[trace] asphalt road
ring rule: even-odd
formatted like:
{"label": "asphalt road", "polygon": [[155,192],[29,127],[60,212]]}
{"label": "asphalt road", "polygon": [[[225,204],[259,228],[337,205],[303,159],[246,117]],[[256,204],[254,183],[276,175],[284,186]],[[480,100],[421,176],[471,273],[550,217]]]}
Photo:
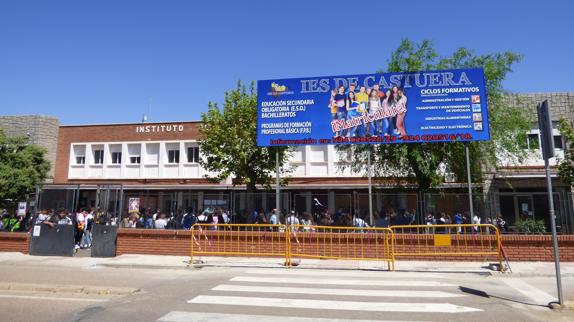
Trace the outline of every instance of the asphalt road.
{"label": "asphalt road", "polygon": [[[60,266],[10,262],[1,262],[0,267],[0,321],[7,321],[271,321],[318,322],[355,320],[364,321],[574,321],[574,314],[570,311],[551,310],[543,305],[553,298],[548,292],[548,284],[554,281],[550,278],[519,278],[466,273],[390,272],[355,270],[335,270],[233,267],[206,267],[199,269],[119,268],[96,266]],[[566,279],[565,284],[570,285],[570,279]]]}

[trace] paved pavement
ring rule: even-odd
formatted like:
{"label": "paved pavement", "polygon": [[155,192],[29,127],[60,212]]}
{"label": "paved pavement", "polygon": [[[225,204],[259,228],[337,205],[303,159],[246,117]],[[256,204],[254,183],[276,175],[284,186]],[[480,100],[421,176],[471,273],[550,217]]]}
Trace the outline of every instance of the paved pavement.
{"label": "paved pavement", "polygon": [[[399,262],[396,272],[381,271],[381,264],[331,261],[303,260],[297,268],[285,269],[277,259],[203,258],[204,263],[189,269],[187,257],[129,255],[105,259],[82,257],[71,258],[30,256],[14,253],[0,253],[0,320],[9,321],[270,321],[413,321],[574,321],[574,312],[566,310],[550,310],[546,305],[554,299],[552,263],[530,263],[513,265],[514,274],[493,273],[486,268],[488,263]],[[566,295],[571,298],[574,287],[574,265],[568,263],[563,266]]]}

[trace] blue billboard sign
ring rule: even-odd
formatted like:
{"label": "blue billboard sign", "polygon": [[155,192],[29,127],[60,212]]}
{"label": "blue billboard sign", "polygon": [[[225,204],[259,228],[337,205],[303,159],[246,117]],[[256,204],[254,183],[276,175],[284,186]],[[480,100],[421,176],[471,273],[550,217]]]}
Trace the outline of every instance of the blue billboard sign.
{"label": "blue billboard sign", "polygon": [[266,80],[258,81],[257,144],[263,146],[322,145],[329,144],[378,144],[490,140],[484,73],[482,69],[457,69],[408,73],[392,73]]}

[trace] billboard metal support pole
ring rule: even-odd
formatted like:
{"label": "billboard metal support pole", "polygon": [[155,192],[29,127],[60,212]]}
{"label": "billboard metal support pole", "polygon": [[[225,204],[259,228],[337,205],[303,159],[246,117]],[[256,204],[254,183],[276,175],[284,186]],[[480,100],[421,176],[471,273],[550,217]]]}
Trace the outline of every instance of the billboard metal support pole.
{"label": "billboard metal support pole", "polygon": [[372,193],[372,177],[371,156],[371,150],[369,146],[368,159],[368,184],[369,204],[369,211],[370,225],[373,226],[374,222],[373,218],[373,214]]}
{"label": "billboard metal support pole", "polygon": [[470,213],[470,217],[471,221],[474,216],[473,201],[472,189],[471,176],[470,166],[469,147],[469,142],[465,142],[466,162],[467,173],[468,189],[469,203]]}
{"label": "billboard metal support pole", "polygon": [[275,204],[277,218],[279,221],[279,215],[281,211],[280,192],[280,176],[279,153],[279,149],[277,146],[276,151],[276,206]]}

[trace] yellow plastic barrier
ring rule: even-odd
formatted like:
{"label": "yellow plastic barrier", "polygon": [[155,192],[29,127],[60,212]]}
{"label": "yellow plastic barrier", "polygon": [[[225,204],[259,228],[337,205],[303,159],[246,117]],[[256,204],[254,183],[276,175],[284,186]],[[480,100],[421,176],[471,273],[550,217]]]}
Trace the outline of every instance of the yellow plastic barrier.
{"label": "yellow plastic barrier", "polygon": [[368,228],[346,227],[317,226],[293,225],[287,227],[289,235],[289,255],[287,262],[290,264],[293,258],[327,259],[346,260],[355,260],[382,261],[387,262],[387,266],[389,270],[394,270],[393,238],[392,237],[393,232],[388,228]]}
{"label": "yellow plastic barrier", "polygon": [[288,238],[287,240],[284,225],[235,224],[196,224],[192,227],[191,234],[191,262],[192,264],[195,256],[238,256],[261,257],[286,257]]}
{"label": "yellow plastic barrier", "polygon": [[501,270],[504,269],[501,243],[499,231],[495,226],[486,224],[444,225],[416,225],[394,226],[387,228],[369,228],[293,225],[226,224],[195,224],[191,231],[191,264],[196,256],[227,256],[272,257],[285,258],[285,266],[291,266],[294,258],[385,261],[389,270],[394,270],[395,259],[446,259],[469,260],[497,258]]}
{"label": "yellow plastic barrier", "polygon": [[499,263],[500,270],[504,269],[502,263],[503,258],[502,253],[501,241],[499,231],[496,226],[488,224],[450,224],[448,225],[411,225],[391,226],[394,240],[394,257],[408,259],[427,258],[431,257],[444,259],[455,258],[463,260],[471,260],[482,257],[484,259],[496,258]]}
{"label": "yellow plastic barrier", "polygon": [[236,256],[259,257],[278,257],[285,258],[285,266],[292,266],[292,258],[309,258],[326,259],[386,261],[389,270],[394,270],[393,242],[392,231],[387,228],[366,228],[293,225],[295,226],[248,224],[195,224],[191,231],[190,263],[194,263],[194,258],[198,256]]}

